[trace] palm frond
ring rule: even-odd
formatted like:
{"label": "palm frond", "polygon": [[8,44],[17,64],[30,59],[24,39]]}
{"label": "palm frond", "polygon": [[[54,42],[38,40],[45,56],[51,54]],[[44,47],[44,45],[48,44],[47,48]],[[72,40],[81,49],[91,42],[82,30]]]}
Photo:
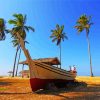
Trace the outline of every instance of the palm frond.
{"label": "palm frond", "polygon": [[92,23],[89,23],[90,26],[94,24],[95,23],[90,22]]}
{"label": "palm frond", "polygon": [[14,48],[15,47],[19,45],[19,43],[13,43]]}
{"label": "palm frond", "polygon": [[24,15],[23,24],[25,25],[26,24],[27,16],[28,15]]}
{"label": "palm frond", "polygon": [[91,16],[86,16],[85,14],[81,16],[78,20],[76,24],[78,24],[74,27],[76,28],[78,32],[81,32],[85,29],[89,29],[92,24],[93,26],[93,23],[91,21]]}
{"label": "palm frond", "polygon": [[54,30],[51,30],[51,32],[54,32]]}
{"label": "palm frond", "polygon": [[57,23],[56,27],[58,31],[59,29],[59,25]]}
{"label": "palm frond", "polygon": [[14,20],[9,20],[8,22],[9,24],[13,24],[16,25],[18,23]]}
{"label": "palm frond", "polygon": [[56,36],[51,35],[50,38],[54,38]]}
{"label": "palm frond", "polygon": [[[15,19],[9,21],[10,23],[14,25],[15,26],[11,29],[13,30],[8,31],[11,35],[14,40],[13,42],[14,46],[18,45],[17,40],[16,42],[17,37],[16,32],[20,33],[19,34],[26,43],[28,43],[26,40],[26,31],[32,30],[34,32],[35,31],[34,28],[30,27],[32,26],[28,26],[24,25],[26,24],[26,18],[27,16],[26,15],[18,14],[14,14],[13,16]],[[15,42],[14,43],[14,41],[15,41]]]}
{"label": "palm frond", "polygon": [[64,34],[63,32],[62,36],[64,41],[64,38],[68,40],[68,37],[65,32]]}
{"label": "palm frond", "polygon": [[24,26],[25,30],[29,32],[29,28],[26,26]]}
{"label": "palm frond", "polygon": [[61,43],[61,39],[58,39],[57,41],[57,45],[59,45]]}
{"label": "palm frond", "polygon": [[86,28],[81,25],[77,25],[77,26],[74,27],[76,28],[78,32],[81,32]]}
{"label": "palm frond", "polygon": [[14,17],[18,20],[19,20],[23,19],[23,15],[21,14],[13,14],[13,18]]}
{"label": "palm frond", "polygon": [[52,34],[51,34],[50,38],[53,38],[52,42],[53,40],[53,42],[57,41],[57,45],[59,45],[62,39],[64,42],[65,37],[67,40],[68,38],[64,32],[63,34],[64,26],[65,25],[59,26],[57,23],[56,28],[57,29],[51,30]]}
{"label": "palm frond", "polygon": [[16,22],[17,26],[23,26],[24,22],[24,16],[21,14],[14,14],[13,16],[16,18],[14,19],[17,23]]}
{"label": "palm frond", "polygon": [[16,14],[13,14],[13,17],[18,18],[18,14],[14,13]]}
{"label": "palm frond", "polygon": [[2,18],[0,18],[0,41],[3,40],[5,40],[6,37],[5,32],[5,20]]}
{"label": "palm frond", "polygon": [[19,43],[18,39],[15,39],[10,42],[12,42],[14,47],[18,46],[19,44]]}
{"label": "palm frond", "polygon": [[62,25],[61,28],[61,30],[64,30],[64,25]]}
{"label": "palm frond", "polygon": [[29,42],[27,41],[25,41],[23,42],[29,44]]}
{"label": "palm frond", "polygon": [[56,36],[52,41],[53,42],[55,42],[57,40]]}
{"label": "palm frond", "polygon": [[1,33],[0,31],[0,41],[3,40],[5,40],[6,36],[4,32]]}
{"label": "palm frond", "polygon": [[16,39],[12,40],[12,42],[17,42],[18,40],[19,39]]}
{"label": "palm frond", "polygon": [[34,33],[35,29],[33,27],[29,26],[27,26],[29,30],[33,31]]}

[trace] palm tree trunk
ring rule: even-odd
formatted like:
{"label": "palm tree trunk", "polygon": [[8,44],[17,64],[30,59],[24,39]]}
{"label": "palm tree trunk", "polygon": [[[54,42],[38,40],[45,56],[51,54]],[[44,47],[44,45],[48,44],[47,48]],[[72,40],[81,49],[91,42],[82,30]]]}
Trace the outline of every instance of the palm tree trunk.
{"label": "palm tree trunk", "polygon": [[20,58],[21,52],[21,47],[20,49],[19,56],[17,65],[16,72],[15,76],[17,76],[18,68]]}
{"label": "palm tree trunk", "polygon": [[32,66],[35,64],[32,63],[32,59],[28,50],[26,49],[25,44],[23,40],[19,34],[19,32],[16,32],[17,37],[19,40],[19,41],[21,48],[23,51],[26,57],[26,59],[28,62],[30,73],[30,77],[34,74],[34,78],[35,77],[37,76],[32,72]]}
{"label": "palm tree trunk", "polygon": [[14,77],[15,71],[15,67],[16,63],[17,55],[19,49],[19,45],[18,44],[16,51],[14,63],[13,70],[12,77]]}
{"label": "palm tree trunk", "polygon": [[88,51],[90,63],[90,73],[91,77],[93,77],[92,66],[92,61],[90,49],[90,40],[89,42],[88,32],[86,36],[87,36],[88,47]]}
{"label": "palm tree trunk", "polygon": [[61,42],[60,44],[60,69],[61,67]]}

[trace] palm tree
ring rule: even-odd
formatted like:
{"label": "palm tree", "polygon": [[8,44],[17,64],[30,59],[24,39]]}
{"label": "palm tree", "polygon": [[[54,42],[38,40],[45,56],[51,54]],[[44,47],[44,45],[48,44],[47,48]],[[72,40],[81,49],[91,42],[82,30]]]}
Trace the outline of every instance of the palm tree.
{"label": "palm tree", "polygon": [[21,54],[21,47],[19,50],[19,55],[17,65],[15,76],[17,76],[18,68],[20,58]]}
{"label": "palm tree", "polygon": [[[19,52],[19,53],[17,65],[15,76],[17,76],[18,67],[20,58],[21,52],[21,46],[19,44],[18,39],[13,39],[12,42],[14,47],[17,47],[15,56],[14,65],[15,67],[16,63],[17,56],[18,54],[18,50]],[[25,43],[30,44],[28,42],[24,40],[24,44],[27,44]]]}
{"label": "palm tree", "polygon": [[[14,26],[11,31],[8,31],[11,33],[12,37],[14,40],[15,41],[17,41],[13,43],[17,43],[17,48],[16,53],[17,53],[19,49],[20,45],[19,47],[19,39],[18,41],[16,33],[18,32],[21,37],[25,42],[26,38],[26,31],[30,32],[28,31],[31,30],[34,32],[34,28],[33,28],[30,26],[26,26],[26,15],[19,14],[15,14],[13,15],[14,19],[13,20],[9,20],[9,24],[15,25]],[[16,62],[17,54],[15,55],[15,59],[13,69],[13,73],[12,77],[14,77],[15,67]]]}
{"label": "palm tree", "polygon": [[0,18],[0,41],[3,40],[5,40],[5,36],[6,38],[5,34],[6,30],[5,29],[5,20],[2,18]]}
{"label": "palm tree", "polygon": [[18,42],[18,39],[14,39],[13,41],[12,39],[13,46],[16,47],[17,47],[16,50],[14,61],[13,72],[12,76],[14,77],[15,68],[16,64],[17,55],[20,48],[20,46]]}
{"label": "palm tree", "polygon": [[[21,45],[19,48],[19,53],[17,65],[15,76],[17,76],[18,68],[20,58],[21,54]],[[24,41],[24,44],[27,44],[25,43],[30,44],[26,41]],[[16,50],[16,52],[17,52],[17,51]]]}
{"label": "palm tree", "polygon": [[77,20],[77,22],[75,28],[77,29],[78,33],[81,33],[84,29],[86,32],[86,36],[88,44],[88,50],[90,63],[90,71],[91,77],[93,77],[92,66],[92,60],[90,51],[90,47],[89,34],[90,28],[93,23],[91,21],[91,16],[87,17],[89,16],[83,15]]}
{"label": "palm tree", "polygon": [[[62,39],[64,41],[65,37],[67,39],[69,38],[65,35],[67,34],[63,32],[64,28],[64,25],[60,26],[57,24],[56,27],[56,29],[50,31],[53,33],[51,34],[50,38],[54,38],[52,40],[52,42],[57,42],[56,45],[60,47],[60,63],[61,63],[61,43]],[[61,64],[60,64],[60,68],[61,68]]]}

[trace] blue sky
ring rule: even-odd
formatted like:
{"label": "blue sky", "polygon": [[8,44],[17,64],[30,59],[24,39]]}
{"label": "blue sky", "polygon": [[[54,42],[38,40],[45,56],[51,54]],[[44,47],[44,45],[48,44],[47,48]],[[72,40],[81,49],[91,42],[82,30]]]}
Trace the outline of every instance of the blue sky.
{"label": "blue sky", "polygon": [[[27,39],[30,44],[26,46],[28,48],[33,59],[37,58],[50,57],[59,57],[59,47],[57,47],[55,43],[52,43],[50,38],[49,37],[51,34],[51,29],[54,29],[56,24],[63,25],[65,26],[64,32],[66,32],[69,39],[64,41],[62,44],[62,65],[64,69],[69,69],[68,65],[76,65],[77,67],[78,75],[90,75],[89,59],[87,45],[86,36],[85,32],[83,32],[79,35],[77,35],[77,31],[74,28],[76,22],[80,15],[84,14],[93,16],[92,17],[92,22],[95,24],[91,27],[89,36],[91,45],[91,51],[92,57],[93,69],[94,75],[99,75],[100,77],[100,62],[99,64],[100,58],[100,9],[100,5],[99,7],[100,1],[98,0],[85,0],[87,1],[81,0],[0,0],[0,18],[3,18],[7,20],[12,18],[12,14],[17,13],[27,14],[27,25],[31,25],[35,28],[35,32],[33,33],[31,32],[27,33]],[[11,42],[11,38],[8,34],[7,37],[5,41],[0,41],[0,75],[7,75],[7,72],[13,68],[13,64],[16,48],[14,48]],[[21,61],[26,59],[25,58],[25,57],[23,53],[22,53],[21,57]],[[6,27],[10,28],[12,27],[8,25],[8,22]],[[21,66],[19,66],[19,71],[21,70]]]}

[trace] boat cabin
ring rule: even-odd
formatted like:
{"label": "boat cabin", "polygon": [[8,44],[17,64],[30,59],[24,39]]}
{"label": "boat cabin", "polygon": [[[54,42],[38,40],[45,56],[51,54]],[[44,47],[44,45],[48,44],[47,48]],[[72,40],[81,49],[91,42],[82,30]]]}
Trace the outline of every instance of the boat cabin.
{"label": "boat cabin", "polygon": [[[33,59],[33,61],[44,63],[50,65],[56,66],[60,65],[60,62],[57,57],[53,58],[43,58],[37,59]],[[25,61],[19,62],[19,64],[28,65],[28,61],[27,60]]]}

